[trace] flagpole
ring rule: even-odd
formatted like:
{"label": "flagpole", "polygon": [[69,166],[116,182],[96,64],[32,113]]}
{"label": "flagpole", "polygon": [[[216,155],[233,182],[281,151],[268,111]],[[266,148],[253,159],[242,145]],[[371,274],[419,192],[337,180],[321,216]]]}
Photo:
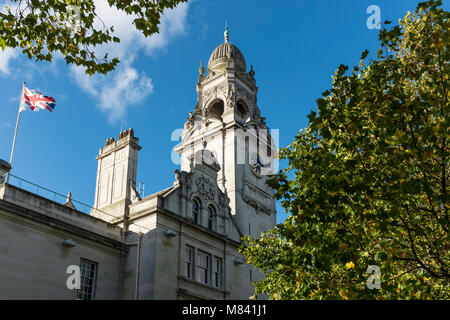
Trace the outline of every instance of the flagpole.
{"label": "flagpole", "polygon": [[[23,86],[22,93],[20,98],[20,102],[18,114],[16,124],[14,137],[13,142],[10,159],[10,164],[11,168],[10,172],[12,170],[13,160],[15,148],[16,141],[18,130],[21,112],[22,102],[23,95],[24,91],[25,83],[24,81]],[[8,174],[7,183],[9,183],[11,173],[9,172]]]}

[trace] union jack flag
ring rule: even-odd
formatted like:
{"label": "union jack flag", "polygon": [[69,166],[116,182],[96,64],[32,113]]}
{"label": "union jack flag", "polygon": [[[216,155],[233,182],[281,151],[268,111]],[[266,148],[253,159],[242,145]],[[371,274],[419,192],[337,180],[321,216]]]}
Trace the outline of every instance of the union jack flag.
{"label": "union jack flag", "polygon": [[30,90],[24,86],[21,101],[19,112],[26,110],[27,105],[32,111],[38,111],[41,109],[46,110],[53,111],[56,103],[53,97],[45,96],[35,90]]}

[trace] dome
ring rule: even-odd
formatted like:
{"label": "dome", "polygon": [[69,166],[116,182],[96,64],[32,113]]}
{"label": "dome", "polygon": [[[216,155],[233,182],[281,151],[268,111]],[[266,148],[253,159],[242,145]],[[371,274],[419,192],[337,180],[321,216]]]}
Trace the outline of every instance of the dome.
{"label": "dome", "polygon": [[220,44],[213,52],[210,57],[208,63],[208,69],[211,70],[224,69],[227,65],[228,57],[232,58],[234,63],[234,68],[244,71],[246,70],[246,63],[243,55],[239,49],[234,45],[228,42],[228,31],[226,28],[225,35],[225,43]]}

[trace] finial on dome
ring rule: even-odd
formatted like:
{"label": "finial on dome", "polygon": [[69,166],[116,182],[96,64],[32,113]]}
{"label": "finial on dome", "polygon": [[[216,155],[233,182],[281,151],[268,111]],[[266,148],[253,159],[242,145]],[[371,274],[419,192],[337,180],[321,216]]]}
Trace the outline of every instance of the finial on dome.
{"label": "finial on dome", "polygon": [[200,83],[204,78],[205,69],[203,65],[203,61],[201,61],[201,64],[199,70],[198,68],[199,73],[198,82]]}
{"label": "finial on dome", "polygon": [[254,78],[255,72],[253,69],[253,65],[251,65],[251,70],[249,72],[249,76],[252,78]]}
{"label": "finial on dome", "polygon": [[198,71],[199,71],[199,74],[203,76],[205,71],[205,69],[203,65],[203,61],[201,61],[201,63],[200,67]]}
{"label": "finial on dome", "polygon": [[229,34],[227,24],[227,20],[226,22],[225,31],[224,33],[225,43],[228,43],[229,39]]}

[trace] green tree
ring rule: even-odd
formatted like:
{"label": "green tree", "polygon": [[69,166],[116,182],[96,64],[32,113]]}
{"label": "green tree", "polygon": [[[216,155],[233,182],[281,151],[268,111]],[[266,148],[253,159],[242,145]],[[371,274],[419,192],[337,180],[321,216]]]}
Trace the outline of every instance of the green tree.
{"label": "green tree", "polygon": [[[281,150],[280,155],[290,164],[267,182],[276,190],[276,199],[282,199],[282,205],[290,214],[286,221],[256,240],[246,236],[241,251],[254,266],[266,274],[263,280],[256,283],[255,295],[266,293],[273,299],[450,299],[450,291],[448,190],[449,182],[449,148],[447,139],[449,131],[449,13],[441,8],[441,1],[428,1],[418,5],[414,13],[407,13],[398,26],[380,31],[381,48],[376,59],[367,61],[367,49],[362,55],[360,63],[349,72],[348,67],[341,65],[333,76],[332,88],[317,100],[318,112],[311,112],[307,128],[299,132],[292,144]],[[366,282],[375,283],[366,271],[371,264],[380,268],[381,289],[369,289]]]}
{"label": "green tree", "polygon": [[[95,11],[94,0],[11,0],[9,5],[0,10],[0,46],[4,51],[6,47],[19,48],[31,59],[51,61],[55,52],[60,52],[64,57],[67,64],[73,64],[84,67],[87,74],[101,73],[105,74],[113,70],[120,60],[116,57],[109,59],[107,54],[102,57],[97,57],[95,53],[95,47],[103,44],[120,42],[120,39],[114,36],[114,26],[105,26],[101,19]],[[160,17],[164,10],[168,8],[173,8],[186,0],[108,0],[108,5],[134,17],[133,22],[137,30],[141,31],[146,38],[159,31]]]}

